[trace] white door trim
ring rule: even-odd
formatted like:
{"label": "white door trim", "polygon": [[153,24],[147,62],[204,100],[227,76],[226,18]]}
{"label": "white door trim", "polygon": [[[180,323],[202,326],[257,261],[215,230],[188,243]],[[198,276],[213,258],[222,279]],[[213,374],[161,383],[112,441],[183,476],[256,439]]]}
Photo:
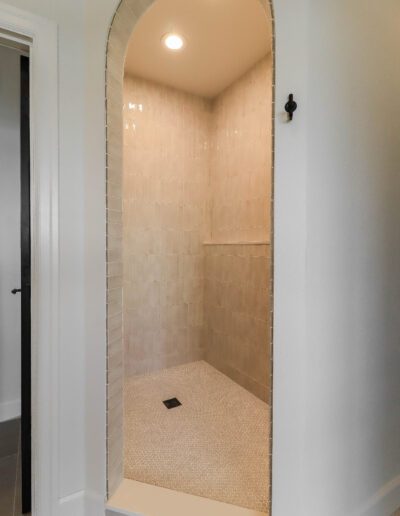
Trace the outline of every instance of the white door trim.
{"label": "white door trim", "polygon": [[59,342],[58,333],[59,322],[58,311],[58,254],[59,228],[58,215],[59,205],[58,182],[58,52],[57,24],[0,2],[0,28],[29,38],[30,58],[31,160],[31,222],[32,256],[31,290],[32,300],[32,460],[33,478],[32,487],[33,503],[32,516],[54,516],[59,512],[58,499],[58,346]]}

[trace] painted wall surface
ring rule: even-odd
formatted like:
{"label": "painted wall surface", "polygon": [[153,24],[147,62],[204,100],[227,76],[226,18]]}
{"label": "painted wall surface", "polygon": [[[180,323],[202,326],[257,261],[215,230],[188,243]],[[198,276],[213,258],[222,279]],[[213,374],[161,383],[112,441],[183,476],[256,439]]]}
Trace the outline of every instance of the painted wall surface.
{"label": "painted wall surface", "polygon": [[[398,93],[399,3],[394,0],[373,3],[336,1],[278,0],[274,1],[277,37],[275,217],[275,314],[273,516],[323,516],[340,515],[384,516],[399,507],[399,413],[398,406],[399,386],[398,319],[400,287],[398,283],[398,215],[399,111]],[[58,345],[62,352],[60,407],[61,432],[59,436],[60,481],[58,496],[65,499],[63,515],[100,515],[105,486],[105,134],[104,72],[106,37],[118,0],[59,0],[13,0],[11,4],[59,22],[61,156],[61,237],[62,325]],[[294,92],[300,106],[292,125],[285,122],[283,107],[290,92]],[[75,513],[68,503],[86,495],[86,503]],[[375,493],[377,502],[364,509]],[[97,513],[90,503],[98,499]]]}
{"label": "painted wall surface", "polygon": [[[86,218],[85,211],[91,204],[90,198],[96,190],[96,184],[86,184],[90,177],[90,151],[86,155],[85,137],[90,138],[92,130],[97,128],[96,123],[89,119],[86,106],[86,86],[96,87],[94,76],[87,79],[88,54],[89,48],[85,46],[85,3],[81,0],[54,2],[50,0],[11,0],[10,5],[54,21],[58,24],[59,60],[59,134],[60,250],[59,276],[60,280],[60,322],[58,343],[60,366],[56,376],[59,388],[58,411],[55,417],[59,425],[59,435],[55,436],[58,447],[57,495],[61,501],[66,497],[73,496],[59,509],[69,516],[68,507],[80,498],[86,486],[86,471],[87,451],[85,444],[87,425],[86,388],[102,376],[101,368],[95,366],[102,361],[102,343],[105,339],[104,292],[95,290],[104,282],[104,275],[95,287],[91,282],[94,274],[104,266],[104,237],[90,229],[90,217]],[[85,356],[89,346],[86,332],[100,332],[100,338],[95,341],[96,353],[86,368]],[[102,29],[98,28],[103,42],[111,16],[109,9],[115,9],[117,2],[107,2],[104,24]],[[97,421],[96,432],[91,432],[91,442],[96,442],[100,451],[104,441],[101,437],[101,426]],[[90,401],[90,408],[95,414],[99,401],[104,408],[104,397],[99,386],[96,398]],[[85,263],[86,257],[92,261],[89,275],[85,277]],[[93,464],[93,470],[101,470],[102,460]],[[101,55],[105,50],[105,44],[101,43],[97,50]],[[100,166],[95,173],[104,178],[104,171]],[[93,331],[93,313],[96,314],[96,327]],[[96,222],[101,225],[104,218],[104,213]],[[104,65],[102,81],[104,93]],[[100,199],[99,204],[104,206],[104,199]],[[99,17],[102,8],[99,4]],[[103,332],[98,331],[103,325]],[[98,153],[103,156],[104,150]]]}
{"label": "painted wall surface", "polygon": [[20,295],[11,295],[11,289],[20,287],[20,140],[20,56],[16,51],[0,46],[0,202],[0,359],[0,422],[20,416],[20,352],[21,318]]}
{"label": "painted wall surface", "polygon": [[85,516],[96,516],[102,513],[106,491],[106,337],[106,293],[104,287],[104,277],[106,273],[106,260],[105,256],[106,240],[105,236],[106,220],[105,204],[106,190],[105,122],[105,83],[106,43],[112,19],[119,2],[118,0],[87,0],[84,5],[85,35],[84,45],[86,58],[85,73],[85,95],[84,114],[86,122],[85,139],[86,156],[85,193],[85,216],[86,225],[85,248],[85,333],[86,339],[85,362],[90,365],[90,373],[84,375],[85,405],[90,407],[90,412],[85,419],[85,457],[86,477],[83,489],[90,495],[86,497]]}
{"label": "painted wall surface", "polygon": [[203,296],[204,274],[203,244],[208,228],[209,140],[210,104],[207,100],[144,80],[126,76],[124,82],[124,166],[123,191],[124,316],[125,373],[128,377],[198,360],[203,357]]}
{"label": "painted wall surface", "polygon": [[[400,4],[393,0],[373,3],[311,0],[305,8],[296,2],[276,2],[277,36],[277,76],[276,193],[275,317],[273,505],[273,515],[330,516],[386,516],[398,508],[400,499],[400,339],[400,278],[399,274],[400,236],[398,229],[400,197],[400,117],[400,68],[398,64]],[[300,107],[292,124],[281,124],[280,117],[287,94],[295,92]]]}

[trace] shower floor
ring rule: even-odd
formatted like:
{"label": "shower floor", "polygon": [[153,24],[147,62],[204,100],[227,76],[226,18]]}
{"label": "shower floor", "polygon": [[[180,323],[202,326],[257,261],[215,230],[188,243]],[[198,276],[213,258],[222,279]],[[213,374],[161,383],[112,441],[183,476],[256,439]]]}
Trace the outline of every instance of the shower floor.
{"label": "shower floor", "polygon": [[[269,406],[204,361],[200,361],[128,379],[125,386],[125,478],[216,500],[266,513],[268,505],[269,465]],[[182,405],[168,410],[162,401],[177,397]]]}

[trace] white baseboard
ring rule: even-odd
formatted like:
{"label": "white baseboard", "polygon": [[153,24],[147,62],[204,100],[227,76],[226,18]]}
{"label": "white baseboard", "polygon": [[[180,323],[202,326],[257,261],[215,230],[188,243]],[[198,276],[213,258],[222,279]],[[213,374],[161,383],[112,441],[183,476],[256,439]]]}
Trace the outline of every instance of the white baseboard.
{"label": "white baseboard", "polygon": [[59,504],[59,516],[86,516],[85,511],[85,491],[80,491],[64,498],[60,499]]}
{"label": "white baseboard", "polygon": [[20,417],[21,413],[21,404],[20,400],[16,400],[8,402],[0,402],[0,423],[6,421]]}
{"label": "white baseboard", "polygon": [[100,496],[95,493],[87,492],[86,497],[86,503],[85,516],[104,516],[105,512],[105,496]]}
{"label": "white baseboard", "polygon": [[378,515],[387,516],[391,516],[400,506],[400,475],[395,477],[376,492],[366,503],[363,507],[354,513],[354,516],[374,516]]}
{"label": "white baseboard", "polygon": [[60,499],[59,506],[58,516],[105,516],[105,504],[104,497],[102,497],[87,491],[80,491],[69,496]]}

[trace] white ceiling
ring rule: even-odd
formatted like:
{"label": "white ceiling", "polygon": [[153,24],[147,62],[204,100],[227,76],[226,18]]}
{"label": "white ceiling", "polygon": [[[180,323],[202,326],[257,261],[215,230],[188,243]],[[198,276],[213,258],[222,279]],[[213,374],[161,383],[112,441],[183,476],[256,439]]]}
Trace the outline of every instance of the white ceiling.
{"label": "white ceiling", "polygon": [[[214,97],[222,91],[271,51],[271,22],[259,0],[157,0],[138,21],[130,40],[125,65],[125,73],[137,76],[205,97]],[[167,50],[161,41],[163,35],[170,32],[178,33],[184,36],[186,44],[182,51],[174,52]]]}

